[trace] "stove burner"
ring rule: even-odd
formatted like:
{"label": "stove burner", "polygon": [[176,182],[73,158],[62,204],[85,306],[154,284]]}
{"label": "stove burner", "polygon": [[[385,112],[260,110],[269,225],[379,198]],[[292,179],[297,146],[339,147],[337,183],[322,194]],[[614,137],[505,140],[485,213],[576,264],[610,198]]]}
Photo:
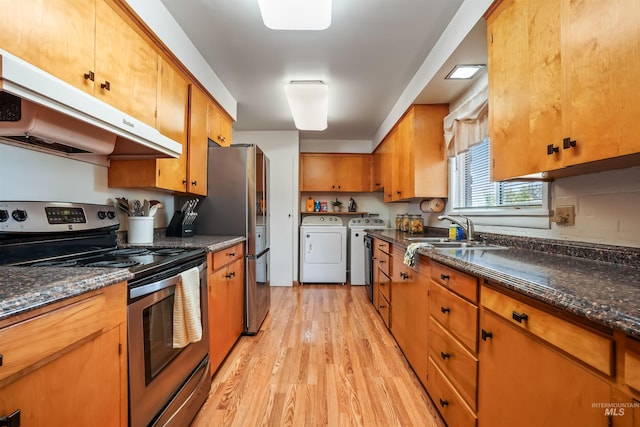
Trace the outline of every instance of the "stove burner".
{"label": "stove burner", "polygon": [[91,267],[103,267],[122,268],[126,268],[135,266],[141,263],[137,261],[117,260],[105,260],[99,261],[89,263],[84,266]]}
{"label": "stove burner", "polygon": [[46,261],[38,262],[31,265],[34,266],[43,266],[64,267],[68,267],[77,265],[79,263],[75,260],[68,260],[64,261],[60,260],[56,261],[54,260],[50,260],[52,261]]}
{"label": "stove burner", "polygon": [[143,248],[125,248],[123,249],[116,249],[107,253],[107,255],[118,256],[124,256],[143,255],[148,254],[151,252],[147,249]]}
{"label": "stove burner", "polygon": [[177,255],[185,252],[186,250],[187,249],[179,248],[164,248],[162,249],[154,250],[153,253],[155,255],[159,255],[168,256]]}

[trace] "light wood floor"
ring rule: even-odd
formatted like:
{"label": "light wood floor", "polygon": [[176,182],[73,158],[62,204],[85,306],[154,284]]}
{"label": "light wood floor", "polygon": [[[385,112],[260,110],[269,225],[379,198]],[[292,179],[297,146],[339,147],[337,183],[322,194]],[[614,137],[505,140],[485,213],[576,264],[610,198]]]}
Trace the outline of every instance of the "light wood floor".
{"label": "light wood floor", "polygon": [[364,286],[316,285],[272,288],[270,313],[256,337],[242,336],[214,377],[210,395],[191,426],[224,426],[252,427],[257,426],[415,426],[426,427],[443,425],[424,390],[377,313],[367,299]]}

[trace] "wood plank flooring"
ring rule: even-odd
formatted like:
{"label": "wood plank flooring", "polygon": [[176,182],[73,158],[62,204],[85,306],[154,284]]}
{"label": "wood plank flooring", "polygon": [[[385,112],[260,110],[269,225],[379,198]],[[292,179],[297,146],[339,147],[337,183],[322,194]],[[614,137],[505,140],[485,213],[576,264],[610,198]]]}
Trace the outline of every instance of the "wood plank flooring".
{"label": "wood plank flooring", "polygon": [[196,427],[223,426],[251,427],[256,426],[402,426],[439,427],[444,425],[423,388],[376,311],[368,300],[364,286],[306,285],[293,287],[272,287],[270,312],[258,334],[252,337],[242,336],[214,377],[210,395],[192,425]]}

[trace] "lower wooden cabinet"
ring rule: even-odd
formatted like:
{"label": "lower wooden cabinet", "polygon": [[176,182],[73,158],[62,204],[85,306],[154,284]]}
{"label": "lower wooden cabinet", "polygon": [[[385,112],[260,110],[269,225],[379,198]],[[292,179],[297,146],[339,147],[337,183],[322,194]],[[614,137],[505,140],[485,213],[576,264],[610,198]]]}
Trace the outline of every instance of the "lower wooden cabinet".
{"label": "lower wooden cabinet", "polygon": [[481,322],[484,340],[480,342],[479,401],[479,426],[507,426],[516,425],[520,427],[559,426],[609,426],[610,419],[602,407],[594,407],[594,403],[611,403],[611,387],[608,382],[534,338],[531,334],[520,330],[499,316],[483,308],[481,315]]}
{"label": "lower wooden cabinet", "polygon": [[30,317],[13,324],[4,321],[0,330],[0,350],[3,362],[0,366],[0,416],[7,416],[19,410],[22,426],[126,426],[128,422],[127,403],[127,374],[126,283],[122,282],[60,304],[34,311]]}
{"label": "lower wooden cabinet", "polygon": [[213,375],[244,330],[244,244],[240,244],[227,249],[210,254],[208,283],[210,351],[211,373]]}

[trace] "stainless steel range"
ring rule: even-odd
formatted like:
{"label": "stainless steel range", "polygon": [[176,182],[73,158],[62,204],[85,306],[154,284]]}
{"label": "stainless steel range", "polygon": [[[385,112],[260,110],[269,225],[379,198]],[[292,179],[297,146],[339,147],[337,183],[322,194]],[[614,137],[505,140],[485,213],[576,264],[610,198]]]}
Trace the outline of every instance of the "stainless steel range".
{"label": "stainless steel range", "polygon": [[[114,207],[107,205],[53,202],[0,202],[0,265],[12,265],[30,267],[80,267],[127,268],[134,276],[128,286],[129,421],[131,426],[164,425],[188,425],[208,395],[211,383],[209,372],[208,344],[207,265],[204,250],[177,248],[116,248],[116,231],[120,225]],[[200,301],[202,340],[179,348],[173,348],[173,304],[176,285],[180,279],[180,274],[195,267],[200,271]]]}

